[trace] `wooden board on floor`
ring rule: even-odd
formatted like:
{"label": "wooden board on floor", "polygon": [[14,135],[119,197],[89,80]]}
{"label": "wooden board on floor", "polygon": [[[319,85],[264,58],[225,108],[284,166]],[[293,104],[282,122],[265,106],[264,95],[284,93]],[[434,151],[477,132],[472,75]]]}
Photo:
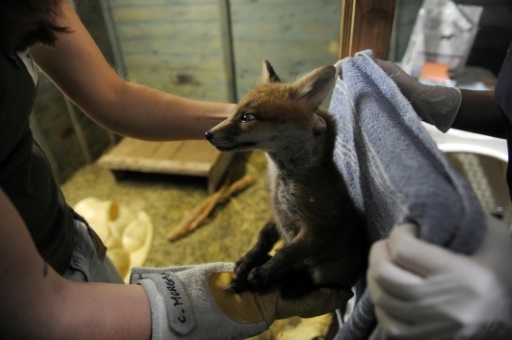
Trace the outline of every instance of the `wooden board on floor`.
{"label": "wooden board on floor", "polygon": [[233,157],[233,153],[223,153],[214,148],[211,144],[206,141],[151,142],[138,140],[130,138],[124,138],[121,142],[99,159],[98,163],[102,166],[114,171],[129,171],[196,176],[207,178],[208,188],[208,193],[213,193],[218,187],[220,182],[223,178],[229,164]]}

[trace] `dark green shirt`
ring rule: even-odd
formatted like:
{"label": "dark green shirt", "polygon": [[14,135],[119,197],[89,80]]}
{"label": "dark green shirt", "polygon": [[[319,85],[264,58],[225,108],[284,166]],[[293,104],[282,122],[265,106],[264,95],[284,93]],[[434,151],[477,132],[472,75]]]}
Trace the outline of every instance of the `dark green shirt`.
{"label": "dark green shirt", "polygon": [[73,211],[66,203],[58,185],[54,177],[48,160],[40,146],[34,139],[29,126],[29,117],[35,97],[36,87],[26,67],[16,54],[0,54],[0,185],[13,203],[26,224],[40,254],[58,273],[64,273],[68,266],[73,249],[74,235],[74,228]]}
{"label": "dark green shirt", "polygon": [[507,179],[510,197],[512,200],[512,50],[512,43],[511,43],[505,59],[500,70],[495,88],[495,97],[497,103],[505,117],[506,121],[505,127],[507,134],[507,143],[509,160],[507,170]]}

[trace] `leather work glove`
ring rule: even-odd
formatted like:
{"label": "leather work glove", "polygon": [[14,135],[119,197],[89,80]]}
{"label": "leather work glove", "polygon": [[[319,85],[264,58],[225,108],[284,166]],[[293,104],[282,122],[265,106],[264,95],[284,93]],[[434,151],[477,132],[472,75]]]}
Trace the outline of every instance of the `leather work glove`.
{"label": "leather work glove", "polygon": [[375,305],[376,316],[384,332],[395,339],[419,340],[424,339],[512,339],[512,269],[510,265],[512,261],[512,244],[510,235],[505,225],[493,217],[489,216],[485,237],[479,249],[471,256],[456,254],[446,249],[420,240],[415,237],[416,226],[409,224],[399,226],[393,229],[388,239],[376,242],[372,247],[370,254],[370,261],[367,277],[370,296]]}
{"label": "leather work glove", "polygon": [[424,121],[433,125],[441,131],[446,132],[452,125],[457,115],[462,99],[461,93],[459,89],[452,87],[436,85],[426,85],[419,82],[404,71],[393,62],[381,60],[377,60],[377,63],[385,72],[397,85],[403,94],[411,103],[416,112]]}
{"label": "leather work glove", "polygon": [[262,333],[277,319],[294,316],[311,317],[327,313],[345,304],[353,296],[351,291],[322,288],[312,292],[300,299],[286,300],[281,299],[279,291],[261,295],[247,291],[239,294],[234,293],[227,289],[235,276],[233,272],[234,263],[210,263],[210,264],[170,267],[158,269],[150,268],[133,268],[130,282],[142,285],[149,299],[152,318],[152,339],[243,339]]}

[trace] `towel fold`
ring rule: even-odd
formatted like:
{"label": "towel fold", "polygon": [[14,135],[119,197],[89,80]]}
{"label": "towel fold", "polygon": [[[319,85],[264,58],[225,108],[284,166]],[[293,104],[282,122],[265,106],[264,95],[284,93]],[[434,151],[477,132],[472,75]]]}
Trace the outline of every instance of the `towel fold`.
{"label": "towel fold", "polygon": [[[357,53],[354,57],[344,59],[341,65],[342,77],[337,80],[330,104],[329,110],[336,118],[338,130],[334,159],[339,169],[346,181],[353,201],[366,217],[366,225],[372,242],[386,237],[394,226],[406,222],[418,224],[420,238],[460,253],[469,254],[476,250],[483,236],[485,225],[485,213],[475,193],[462,176],[455,171],[423,126],[411,105],[395,84],[376,63],[371,49]],[[376,322],[371,301],[368,294],[364,292],[349,320],[340,330],[336,339],[385,339]]]}

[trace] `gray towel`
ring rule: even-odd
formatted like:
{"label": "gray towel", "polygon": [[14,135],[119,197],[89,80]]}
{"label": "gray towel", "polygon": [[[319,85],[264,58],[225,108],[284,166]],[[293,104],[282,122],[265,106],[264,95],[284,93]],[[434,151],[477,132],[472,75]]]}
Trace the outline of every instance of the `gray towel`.
{"label": "gray towel", "polygon": [[[455,171],[422,125],[415,111],[396,85],[376,63],[371,50],[366,50],[342,61],[342,79],[338,79],[332,97],[329,110],[337,119],[338,131],[335,152],[335,162],[347,182],[351,196],[356,205],[364,214],[367,220],[366,226],[372,241],[385,238],[393,226],[405,222],[412,222],[420,226],[420,238],[461,253],[471,253],[477,248],[482,238],[485,227],[485,213],[476,195],[464,179]],[[365,291],[350,318],[337,335],[337,339],[385,339],[377,325],[369,295]]]}

